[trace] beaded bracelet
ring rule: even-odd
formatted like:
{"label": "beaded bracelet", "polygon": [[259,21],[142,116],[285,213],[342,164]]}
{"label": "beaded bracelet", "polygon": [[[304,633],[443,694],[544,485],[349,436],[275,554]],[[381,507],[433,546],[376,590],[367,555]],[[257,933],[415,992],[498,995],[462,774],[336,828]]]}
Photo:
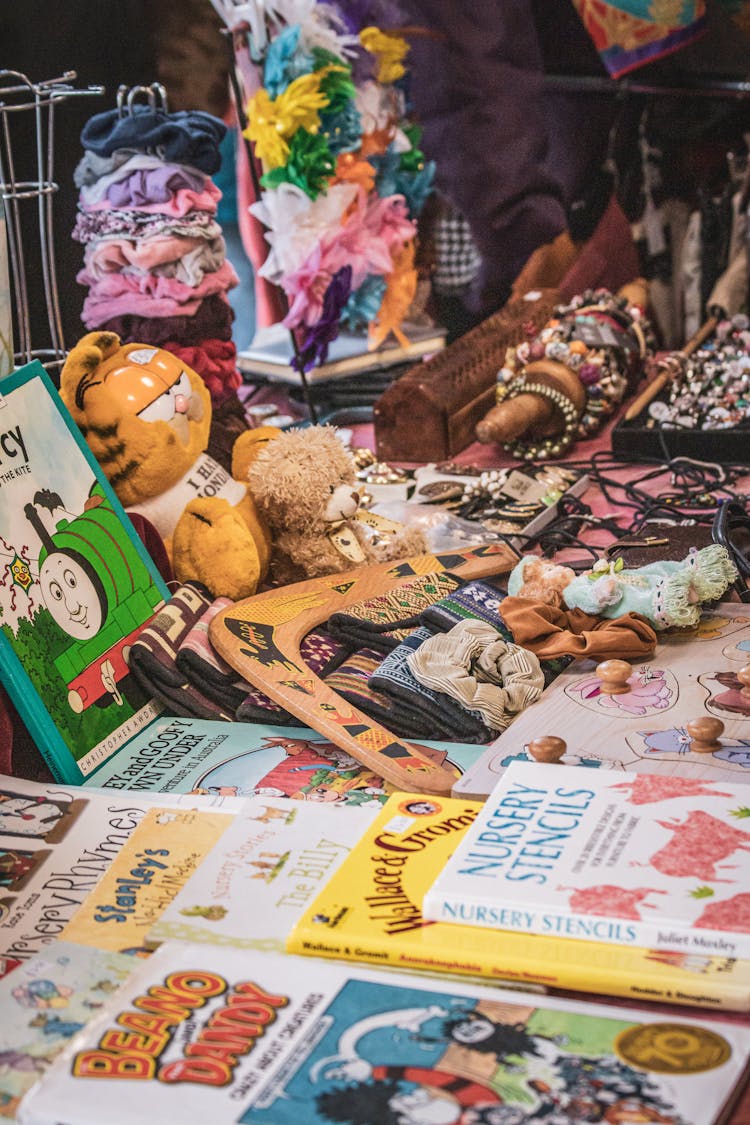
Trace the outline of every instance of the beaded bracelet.
{"label": "beaded bracelet", "polygon": [[529,382],[521,378],[505,386],[505,393],[501,395],[498,385],[498,401],[506,401],[525,393],[536,394],[549,400],[563,418],[564,426],[562,433],[537,443],[518,441],[503,443],[503,447],[518,459],[529,461],[546,459],[559,456],[570,447],[578,433],[580,414],[572,400],[559,390],[542,383]]}
{"label": "beaded bracelet", "polygon": [[[513,442],[503,443],[503,448],[523,460],[554,457],[567,450],[576,438],[584,439],[596,433],[605,419],[613,414],[628,390],[628,373],[642,361],[653,345],[650,326],[637,309],[628,305],[627,299],[600,290],[583,292],[567,305],[556,306],[553,317],[534,338],[508,350],[505,363],[498,374],[497,402],[531,390],[552,399],[552,395],[522,381],[524,364],[546,357],[563,364],[577,374],[586,391],[586,405],[573,427],[571,410],[566,411],[555,401],[565,420],[564,433],[543,443]],[[602,316],[616,325],[623,340],[598,346],[587,344],[581,337],[589,329],[591,335],[601,337],[608,327]]]}

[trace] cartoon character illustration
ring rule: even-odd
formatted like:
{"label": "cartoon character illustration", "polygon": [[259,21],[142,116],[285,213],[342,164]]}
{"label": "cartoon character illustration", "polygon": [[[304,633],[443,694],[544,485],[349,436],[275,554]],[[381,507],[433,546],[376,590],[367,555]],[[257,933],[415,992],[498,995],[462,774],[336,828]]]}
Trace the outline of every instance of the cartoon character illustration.
{"label": "cartoon character illustration", "polygon": [[388,1125],[465,1125],[469,1122],[495,1122],[503,1119],[478,1114],[490,1107],[500,1106],[503,1100],[489,1085],[439,1069],[411,1066],[378,1066],[372,1068],[369,1080],[342,1087],[335,1087],[318,1095],[315,1101],[317,1110],[326,1120],[357,1125],[367,1122],[382,1122]]}
{"label": "cartoon character illustration", "polygon": [[51,534],[33,502],[23,509],[40,540],[39,583],[46,608],[59,627],[70,637],[70,644],[54,659],[55,668],[68,687],[68,705],[78,715],[91,705],[122,704],[123,683],[129,676],[126,654],[142,627],[164,600],[149,576],[134,541],[127,535],[100,483],[94,482],[82,513],[73,519],[60,519]]}
{"label": "cartoon character illustration", "polygon": [[67,811],[65,806],[42,795],[36,796],[29,796],[0,789],[0,833],[19,836],[46,838],[62,819]]}
{"label": "cartoon character illustration", "polygon": [[560,1054],[560,1049],[566,1041],[564,1037],[550,1037],[531,1033],[522,1022],[511,1024],[495,1020],[481,1012],[470,1010],[453,1016],[443,1023],[441,1030],[441,1038],[480,1053],[493,1055],[498,1063],[506,1063],[510,1056],[532,1056],[556,1062]]}
{"label": "cartoon character illustration", "polygon": [[[743,718],[750,718],[750,700],[742,694],[743,685],[733,671],[719,671],[706,676],[702,675],[697,678],[709,692],[709,697],[706,703],[706,709],[720,716],[727,713]],[[709,686],[712,680],[717,682],[726,691],[712,692]]]}
{"label": "cartoon character illustration", "polygon": [[13,997],[22,1007],[41,1010],[50,1009],[60,1009],[66,1007],[73,992],[72,988],[66,985],[59,985],[53,981],[45,978],[32,980],[12,990]]}
{"label": "cartoon character illustration", "polygon": [[746,932],[750,932],[750,893],[744,892],[735,895],[725,900],[709,903],[693,925],[698,928],[708,928],[722,931],[727,930]]}
{"label": "cartoon character illustration", "polygon": [[640,921],[639,906],[650,907],[654,905],[645,901],[649,894],[666,894],[666,891],[650,888],[623,888],[605,884],[583,888],[557,887],[561,891],[571,891],[569,902],[571,910],[587,914],[607,916],[631,920]]}
{"label": "cartoon character illustration", "polygon": [[52,852],[46,851],[27,851],[0,849],[0,888],[12,891],[18,891],[24,886],[38,865],[44,861]]}
{"label": "cartoon character illustration", "polygon": [[601,680],[595,676],[585,677],[564,689],[567,696],[591,710],[621,712],[634,716],[640,716],[666,710],[675,705],[679,694],[678,683],[670,671],[645,665],[632,673],[628,680],[631,690],[614,696],[601,692]]}
{"label": "cartoon character illustration", "polygon": [[653,867],[664,875],[683,878],[692,877],[708,882],[732,882],[719,877],[721,861],[730,857],[738,850],[750,851],[750,833],[742,831],[701,810],[692,810],[684,820],[656,821],[661,826],[674,834],[669,842],[657,851],[645,862],[631,861],[631,866]]}
{"label": "cartoon character illustration", "polygon": [[0,1050],[0,1075],[7,1074],[13,1070],[23,1074],[31,1073],[36,1074],[42,1073],[52,1060],[53,1055],[47,1056],[42,1055],[36,1056],[24,1051],[10,1049]]}
{"label": "cartoon character illustration", "polygon": [[29,1027],[39,1028],[44,1036],[58,1036],[68,1039],[86,1026],[84,1022],[72,1020],[65,1020],[57,1015],[50,1015],[45,1012],[39,1012],[29,1023]]}
{"label": "cartoon character illustration", "polygon": [[632,779],[612,785],[612,790],[631,791],[625,799],[633,805],[640,805],[668,800],[672,798],[710,796],[730,797],[732,794],[715,790],[712,782],[706,782],[699,779],[651,774],[637,774]]}
{"label": "cartoon character illustration", "polygon": [[[658,755],[664,756],[673,755],[681,756],[690,752],[691,739],[684,726],[656,731],[640,731],[636,734],[643,739],[643,748],[633,747],[647,757]],[[732,739],[722,736],[721,749],[711,754],[711,759],[745,769],[750,768],[750,740]]]}
{"label": "cartoon character illustration", "polygon": [[184,908],[180,910],[180,914],[189,917],[201,917],[211,921],[221,921],[227,915],[227,909],[219,904],[206,906],[196,905]]}

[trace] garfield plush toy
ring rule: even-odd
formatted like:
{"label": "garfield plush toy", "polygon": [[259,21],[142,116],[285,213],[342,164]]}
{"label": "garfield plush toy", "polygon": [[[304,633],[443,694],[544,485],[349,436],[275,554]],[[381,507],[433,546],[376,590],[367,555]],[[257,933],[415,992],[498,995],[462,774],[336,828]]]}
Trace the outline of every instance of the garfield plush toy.
{"label": "garfield plush toy", "polygon": [[356,484],[354,460],[330,426],[311,426],[284,432],[263,448],[249,466],[248,478],[253,495],[270,528],[273,542],[272,573],[275,582],[288,583],[328,574],[339,573],[361,565],[420,554],[428,550],[422,532],[384,521],[399,532],[384,534],[382,543],[376,546],[364,523],[357,519],[360,497]]}
{"label": "garfield plush toy", "polygon": [[279,432],[269,427],[247,431],[238,438],[233,449],[232,476],[206,454],[211,420],[210,394],[199,375],[169,351],[136,343],[121,345],[118,335],[102,331],[86,334],[71,351],[61,372],[61,396],[126,510],[140,513],[154,525],[167,546],[178,581],[200,581],[213,595],[238,599],[252,595],[267,572],[270,559],[270,538],[247,487],[248,466],[258,451]]}

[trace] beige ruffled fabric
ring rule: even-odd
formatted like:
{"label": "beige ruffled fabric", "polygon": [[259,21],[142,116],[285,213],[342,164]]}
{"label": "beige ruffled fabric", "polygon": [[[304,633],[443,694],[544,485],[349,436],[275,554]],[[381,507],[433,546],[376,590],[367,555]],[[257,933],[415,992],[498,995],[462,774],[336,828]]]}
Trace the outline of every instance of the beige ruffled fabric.
{"label": "beige ruffled fabric", "polygon": [[544,677],[538,657],[517,645],[505,642],[491,625],[478,620],[463,620],[445,633],[430,637],[406,660],[410,671],[421,684],[435,691],[444,693],[468,710],[478,712],[491,730],[500,732],[505,729],[516,714],[538,699],[544,687]]}

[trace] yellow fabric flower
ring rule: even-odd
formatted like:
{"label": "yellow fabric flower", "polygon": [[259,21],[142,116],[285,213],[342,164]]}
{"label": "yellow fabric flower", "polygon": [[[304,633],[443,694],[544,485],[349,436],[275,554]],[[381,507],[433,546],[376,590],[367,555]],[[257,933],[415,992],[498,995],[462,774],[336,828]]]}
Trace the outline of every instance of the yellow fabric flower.
{"label": "yellow fabric flower", "polygon": [[402,61],[410,49],[408,44],[402,37],[380,31],[377,27],[370,26],[361,30],[359,36],[362,46],[376,57],[378,65],[377,76],[378,81],[385,84],[395,82],[405,74],[405,68]]}
{"label": "yellow fabric flower", "polygon": [[320,80],[328,68],[295,79],[277,99],[271,99],[264,88],[259,89],[250,100],[247,107],[248,124],[243,134],[254,144],[256,156],[262,161],[264,173],[287,164],[290,151],[288,142],[300,127],[313,134],[318,132],[320,122],[319,110],[328,104],[328,98],[320,89]]}

